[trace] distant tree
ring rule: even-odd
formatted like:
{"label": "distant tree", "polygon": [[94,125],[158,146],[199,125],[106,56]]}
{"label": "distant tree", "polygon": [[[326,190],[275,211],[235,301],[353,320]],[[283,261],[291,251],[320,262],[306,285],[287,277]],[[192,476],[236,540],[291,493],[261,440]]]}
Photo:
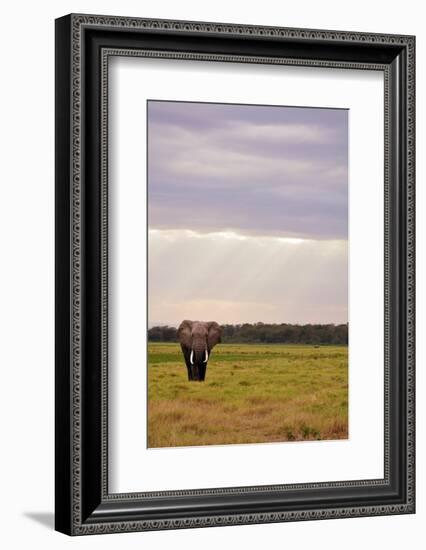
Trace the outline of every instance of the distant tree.
{"label": "distant tree", "polygon": [[[283,324],[268,324],[259,322],[252,324],[248,323],[232,325],[228,324],[222,325],[222,342],[227,343],[278,343],[324,345],[330,344],[337,345],[348,345],[348,324],[310,324],[302,325],[281,323]],[[177,342],[177,328],[166,326],[154,326],[148,330],[148,340],[154,342]]]}
{"label": "distant tree", "polygon": [[148,340],[154,342],[173,342],[177,340],[176,336],[177,334],[177,330],[175,327],[163,326],[156,326],[148,329]]}

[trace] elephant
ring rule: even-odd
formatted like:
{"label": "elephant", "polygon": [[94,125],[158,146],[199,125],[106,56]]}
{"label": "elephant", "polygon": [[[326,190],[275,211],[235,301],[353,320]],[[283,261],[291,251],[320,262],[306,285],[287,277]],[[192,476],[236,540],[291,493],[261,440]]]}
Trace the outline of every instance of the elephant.
{"label": "elephant", "polygon": [[221,341],[222,328],[215,322],[205,322],[185,320],[180,325],[177,332],[178,340],[179,340],[187,368],[188,376],[188,381],[204,381],[206,373],[207,366],[213,347]]}

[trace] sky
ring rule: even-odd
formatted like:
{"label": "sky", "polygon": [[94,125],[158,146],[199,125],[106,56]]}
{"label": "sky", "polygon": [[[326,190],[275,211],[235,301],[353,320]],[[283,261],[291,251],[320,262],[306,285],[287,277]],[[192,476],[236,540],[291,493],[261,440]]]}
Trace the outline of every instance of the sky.
{"label": "sky", "polygon": [[148,101],[148,271],[149,325],[166,324],[177,326],[183,319],[214,320],[220,323],[347,323],[348,317],[348,110],[270,106]]}

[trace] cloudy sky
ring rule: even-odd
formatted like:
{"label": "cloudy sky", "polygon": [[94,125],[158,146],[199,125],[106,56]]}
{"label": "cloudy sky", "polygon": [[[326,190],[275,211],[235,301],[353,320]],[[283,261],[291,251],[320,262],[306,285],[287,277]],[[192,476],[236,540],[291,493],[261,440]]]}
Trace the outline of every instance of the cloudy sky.
{"label": "cloudy sky", "polygon": [[148,101],[148,120],[149,325],[160,324],[178,325],[182,319],[216,320],[221,323],[265,322],[278,323],[347,323],[348,160],[348,111],[342,110],[264,106]]}

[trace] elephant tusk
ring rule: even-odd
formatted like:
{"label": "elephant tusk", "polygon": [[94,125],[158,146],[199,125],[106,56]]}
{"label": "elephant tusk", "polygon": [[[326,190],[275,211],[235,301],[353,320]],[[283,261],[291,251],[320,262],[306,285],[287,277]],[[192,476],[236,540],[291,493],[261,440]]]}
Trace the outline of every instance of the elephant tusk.
{"label": "elephant tusk", "polygon": [[195,351],[191,350],[190,358],[190,362],[192,366],[194,364],[193,362],[193,358],[194,352]]}
{"label": "elephant tusk", "polygon": [[207,348],[205,351],[205,358],[204,363],[207,363],[208,361],[209,356],[208,353]]}

